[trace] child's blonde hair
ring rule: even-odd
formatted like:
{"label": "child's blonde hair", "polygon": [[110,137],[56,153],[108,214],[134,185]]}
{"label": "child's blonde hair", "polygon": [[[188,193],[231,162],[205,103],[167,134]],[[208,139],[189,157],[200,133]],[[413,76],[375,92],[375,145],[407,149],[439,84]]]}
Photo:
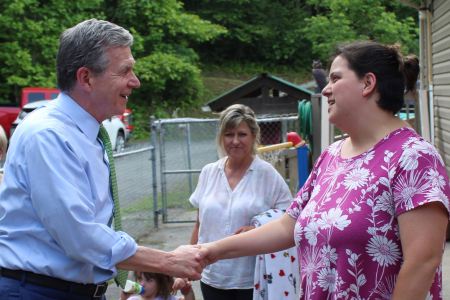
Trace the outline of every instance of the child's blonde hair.
{"label": "child's blonde hair", "polygon": [[177,292],[172,289],[172,287],[174,283],[174,278],[171,276],[163,274],[157,273],[144,272],[134,271],[134,277],[135,281],[143,275],[147,280],[151,279],[155,280],[157,287],[158,292],[158,296],[161,296],[163,300],[167,300],[169,296],[176,293]]}

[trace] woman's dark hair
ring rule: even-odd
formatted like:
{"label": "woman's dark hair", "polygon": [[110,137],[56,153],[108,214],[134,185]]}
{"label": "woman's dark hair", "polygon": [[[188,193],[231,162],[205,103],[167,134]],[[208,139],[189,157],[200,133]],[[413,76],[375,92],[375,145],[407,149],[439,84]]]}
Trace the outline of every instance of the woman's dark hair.
{"label": "woman's dark hair", "polygon": [[174,278],[171,276],[163,274],[157,273],[141,272],[135,271],[134,274],[134,279],[135,281],[143,275],[147,280],[151,279],[155,280],[159,294],[158,294],[162,299],[167,300],[171,294],[176,294],[176,291],[173,290],[172,287],[174,283]]}
{"label": "woman's dark hair", "polygon": [[334,56],[336,57],[340,55],[347,59],[349,68],[354,71],[359,78],[363,78],[369,72],[373,73],[377,78],[376,89],[380,95],[378,106],[385,110],[391,111],[395,114],[400,111],[404,103],[405,86],[407,91],[415,91],[417,79],[420,70],[418,57],[414,55],[403,56],[400,49],[401,45],[399,42],[393,45],[382,45],[374,41],[361,41],[352,43],[338,46]]}

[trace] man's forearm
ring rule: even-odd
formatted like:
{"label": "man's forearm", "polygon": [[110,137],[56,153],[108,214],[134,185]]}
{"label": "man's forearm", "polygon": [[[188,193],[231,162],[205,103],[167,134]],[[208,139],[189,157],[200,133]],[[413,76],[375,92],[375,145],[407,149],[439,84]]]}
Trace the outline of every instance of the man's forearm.
{"label": "man's forearm", "polygon": [[199,262],[194,258],[198,250],[195,246],[182,246],[170,252],[166,252],[145,247],[140,246],[135,254],[129,258],[121,262],[116,265],[117,269],[118,269],[157,273],[161,273],[177,277],[191,278],[197,280],[201,278],[202,267],[201,262]]}

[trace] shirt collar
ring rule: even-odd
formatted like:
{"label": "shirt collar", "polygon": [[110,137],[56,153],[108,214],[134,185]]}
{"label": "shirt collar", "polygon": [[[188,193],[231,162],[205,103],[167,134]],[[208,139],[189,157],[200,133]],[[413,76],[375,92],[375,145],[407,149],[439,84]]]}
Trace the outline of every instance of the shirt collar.
{"label": "shirt collar", "polygon": [[[261,158],[258,157],[258,155],[253,155],[254,158],[249,168],[248,167],[248,171],[252,171],[255,170],[257,161]],[[220,160],[218,168],[220,169],[224,169],[226,161],[227,161],[228,157],[229,156],[225,156],[224,158]]]}
{"label": "shirt collar", "polygon": [[61,92],[58,97],[54,100],[54,104],[56,108],[68,116],[78,127],[93,144],[96,141],[100,127],[100,125],[96,119],[85,110],[76,102],[69,96],[65,93]]}

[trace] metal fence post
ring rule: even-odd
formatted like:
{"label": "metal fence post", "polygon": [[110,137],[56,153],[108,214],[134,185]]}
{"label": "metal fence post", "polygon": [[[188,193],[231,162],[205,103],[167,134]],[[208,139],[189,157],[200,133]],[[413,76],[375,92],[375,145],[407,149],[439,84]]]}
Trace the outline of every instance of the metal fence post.
{"label": "metal fence post", "polygon": [[288,132],[287,125],[287,120],[282,120],[281,137],[281,139],[283,143],[287,142],[287,130]]}
{"label": "metal fence post", "polygon": [[158,207],[157,186],[156,163],[156,140],[155,123],[154,125],[155,117],[151,116],[150,120],[151,134],[151,144],[153,147],[152,151],[151,149],[152,170],[153,192],[153,207],[154,223],[154,227],[158,229],[158,216],[159,212]]}
{"label": "metal fence post", "polygon": [[159,121],[160,127],[160,133],[159,137],[160,143],[160,170],[161,178],[160,176],[161,184],[161,192],[162,208],[163,222],[165,223],[167,219],[167,214],[166,193],[166,188],[165,167],[165,155],[164,138],[163,140],[164,134],[164,130],[161,118]]}
{"label": "metal fence post", "polygon": [[[188,169],[191,170],[192,170],[191,153],[191,142],[190,137],[191,139],[190,130],[190,123],[186,123],[186,128],[187,142],[187,146],[188,164]],[[193,188],[193,182],[192,173],[189,173],[189,182],[190,192],[192,195],[194,191]]]}

